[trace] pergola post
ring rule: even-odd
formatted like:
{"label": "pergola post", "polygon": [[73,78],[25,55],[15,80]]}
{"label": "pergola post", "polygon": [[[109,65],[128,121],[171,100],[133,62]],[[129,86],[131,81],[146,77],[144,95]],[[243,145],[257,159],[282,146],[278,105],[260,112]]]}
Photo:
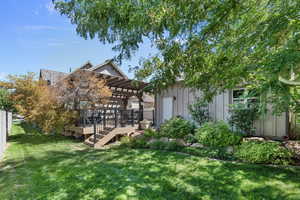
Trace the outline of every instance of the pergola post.
{"label": "pergola post", "polygon": [[138,129],[141,130],[141,122],[143,119],[143,103],[142,105],[143,99],[143,92],[139,92],[137,96],[139,100],[139,107],[138,122]]}

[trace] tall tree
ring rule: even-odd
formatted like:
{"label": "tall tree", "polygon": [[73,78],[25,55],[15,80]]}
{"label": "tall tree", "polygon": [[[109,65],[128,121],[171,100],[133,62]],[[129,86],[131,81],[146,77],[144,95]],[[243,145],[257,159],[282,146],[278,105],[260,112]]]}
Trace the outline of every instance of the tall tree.
{"label": "tall tree", "polygon": [[145,60],[141,68],[136,71],[137,78],[150,78],[153,88],[164,88],[174,83],[178,77],[184,78],[185,85],[201,89],[204,93],[206,98],[210,99],[219,92],[236,87],[241,84],[245,84],[260,94],[265,94],[261,100],[261,104],[272,103],[277,112],[298,108],[299,93],[286,82],[298,82],[297,78],[291,76],[291,72],[299,73],[300,59],[300,0],[184,0],[95,0],[91,1],[81,0],[69,0],[67,1],[55,1],[55,7],[62,14],[70,18],[71,22],[77,26],[77,33],[84,38],[98,38],[101,42],[116,43],[114,49],[120,52],[118,59],[129,58],[138,49],[144,38],[148,38],[159,51],[158,54]]}
{"label": "tall tree", "polygon": [[107,98],[111,96],[111,92],[106,86],[104,81],[97,78],[95,73],[84,71],[77,71],[68,76],[53,86],[48,86],[45,80],[37,80],[34,73],[30,73],[18,76],[10,75],[7,82],[0,82],[0,87],[6,88],[12,91],[9,95],[9,99],[11,99],[18,113],[25,117],[26,121],[36,124],[45,132],[61,132],[66,127],[75,125],[76,120],[78,120],[78,107],[74,106],[76,102],[80,103],[82,100],[87,101],[90,106],[94,106],[98,103],[104,102]]}
{"label": "tall tree", "polygon": [[0,109],[2,110],[11,111],[15,108],[13,108],[13,103],[11,98],[10,97],[10,93],[7,89],[3,88],[0,88]]}
{"label": "tall tree", "polygon": [[68,76],[60,82],[60,87],[56,87],[61,101],[65,104],[72,107],[72,109],[77,110],[81,109],[80,106],[81,103],[85,103],[84,107],[88,107],[92,109],[96,108],[99,105],[105,103],[112,95],[111,91],[106,85],[106,81],[98,77],[96,73],[92,71],[82,70],[77,70]]}

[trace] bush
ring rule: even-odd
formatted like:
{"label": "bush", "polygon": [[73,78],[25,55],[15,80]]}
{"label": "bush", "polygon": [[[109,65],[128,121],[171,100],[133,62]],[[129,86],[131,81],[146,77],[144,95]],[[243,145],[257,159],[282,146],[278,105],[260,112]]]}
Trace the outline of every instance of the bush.
{"label": "bush", "polygon": [[143,137],[150,139],[151,138],[158,138],[162,137],[158,132],[152,129],[145,129],[144,132]]}
{"label": "bush", "polygon": [[170,141],[165,144],[165,148],[164,148],[165,150],[174,151],[181,151],[183,148],[184,147],[177,142],[175,141]]}
{"label": "bush", "polygon": [[225,152],[227,151],[223,148],[217,148],[213,147],[205,148],[185,147],[182,151],[183,152],[192,155],[202,157],[212,158],[226,160],[234,160],[234,158],[232,154]]}
{"label": "bush", "polygon": [[156,141],[155,141],[148,144],[148,147],[152,149],[156,149],[161,150],[165,149],[167,143],[162,141],[158,141],[160,140]]}
{"label": "bush", "polygon": [[184,139],[187,135],[192,134],[194,134],[194,131],[195,127],[191,122],[184,119],[180,117],[176,117],[169,120],[162,124],[160,131],[161,135],[165,136],[165,137],[178,139],[179,138]]}
{"label": "bush", "polygon": [[240,160],[251,163],[258,163],[273,164],[277,164],[286,165],[290,163],[291,163],[291,161],[292,153],[287,149],[282,146],[281,147],[279,142],[278,142],[256,141],[245,141],[240,145],[235,153],[235,156]]}
{"label": "bush", "polygon": [[231,131],[229,127],[225,122],[221,121],[217,122],[208,122],[206,123],[201,127],[196,130],[196,137],[199,143],[200,143],[207,146],[214,147],[224,147],[239,144],[242,137],[239,135]]}
{"label": "bush", "polygon": [[205,101],[198,100],[195,104],[189,105],[189,111],[194,121],[200,125],[201,126],[205,123],[209,121],[210,121],[209,113],[208,108],[208,103],[204,102]]}
{"label": "bush", "polygon": [[132,141],[133,139],[132,138],[128,136],[125,136],[121,138],[120,141],[121,142],[120,146],[123,147],[131,147]]}
{"label": "bush", "polygon": [[121,145],[120,145],[121,147],[132,148],[147,148],[147,141],[148,141],[147,139],[143,137],[139,138],[134,138],[127,136],[125,136],[121,138]]}
{"label": "bush", "polygon": [[258,119],[258,110],[256,104],[244,104],[240,103],[238,104],[232,104],[229,111],[230,113],[229,124],[238,131],[242,133],[247,135],[251,135],[255,132],[255,128],[253,127],[254,121]]}

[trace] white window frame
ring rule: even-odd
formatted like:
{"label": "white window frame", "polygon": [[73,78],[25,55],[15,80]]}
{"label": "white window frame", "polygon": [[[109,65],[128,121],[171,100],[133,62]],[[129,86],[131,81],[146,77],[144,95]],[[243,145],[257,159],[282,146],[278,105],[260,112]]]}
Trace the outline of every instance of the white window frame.
{"label": "white window frame", "polygon": [[241,103],[245,104],[248,103],[252,103],[248,100],[257,100],[259,99],[258,97],[254,97],[242,98],[244,97],[236,98],[234,96],[234,91],[241,90],[243,90],[243,93],[246,93],[244,92],[248,90],[245,88],[237,88],[232,90],[232,96],[231,94],[232,98],[232,103],[234,104]]}

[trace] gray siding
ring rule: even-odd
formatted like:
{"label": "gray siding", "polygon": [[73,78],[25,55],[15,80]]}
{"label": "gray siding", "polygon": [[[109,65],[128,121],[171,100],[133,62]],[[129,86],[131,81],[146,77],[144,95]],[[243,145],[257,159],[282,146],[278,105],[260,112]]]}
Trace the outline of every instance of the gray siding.
{"label": "gray siding", "polygon": [[[177,84],[158,94],[157,93],[155,98],[156,102],[156,118],[156,123],[158,127],[162,122],[162,118],[163,113],[162,102],[164,97],[173,97],[173,116],[177,116],[180,115],[186,119],[191,120],[191,116],[188,110],[188,105],[194,104],[198,97],[201,97],[201,91],[195,89],[183,87],[179,82]],[[270,112],[269,112],[255,123],[256,131],[256,136],[263,136],[276,137],[281,138],[287,135],[287,119],[288,121],[287,113],[283,113],[279,116],[275,116]],[[229,106],[232,102],[231,91],[227,91],[214,97],[213,101],[209,105],[209,114],[212,119],[216,121],[221,120],[227,121],[229,116]]]}

